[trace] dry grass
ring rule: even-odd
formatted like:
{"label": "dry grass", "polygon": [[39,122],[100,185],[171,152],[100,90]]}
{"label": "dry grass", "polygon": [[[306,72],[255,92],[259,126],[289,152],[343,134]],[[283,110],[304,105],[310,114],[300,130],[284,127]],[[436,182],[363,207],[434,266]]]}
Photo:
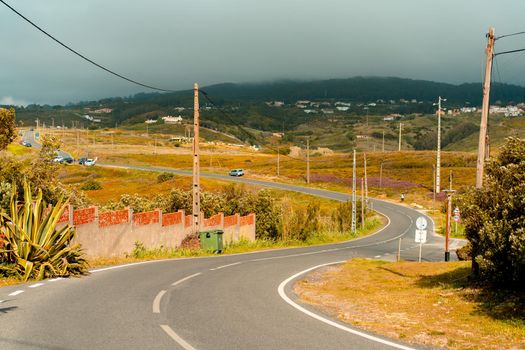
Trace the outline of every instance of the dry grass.
{"label": "dry grass", "polygon": [[468,262],[444,263],[419,263],[407,262],[393,263],[354,259],[341,266],[328,268],[310,275],[295,285],[295,291],[304,302],[314,305],[344,321],[364,329],[406,342],[453,349],[525,349],[525,302],[522,295],[502,292],[496,293],[487,291],[469,286],[467,279],[471,268]]}

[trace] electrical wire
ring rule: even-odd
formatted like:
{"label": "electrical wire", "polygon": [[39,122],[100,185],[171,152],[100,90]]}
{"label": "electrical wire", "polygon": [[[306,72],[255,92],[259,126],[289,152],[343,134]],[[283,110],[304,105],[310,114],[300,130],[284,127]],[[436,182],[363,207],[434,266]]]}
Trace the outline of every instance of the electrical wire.
{"label": "electrical wire", "polygon": [[521,31],[523,32],[519,32],[503,35],[499,36],[494,39],[497,40],[498,40],[502,38],[513,36],[525,34],[525,31]]}
{"label": "electrical wire", "polygon": [[59,40],[26,17],[3,0],[0,0],[0,2],[39,31],[63,47],[86,61],[107,72],[117,77],[127,81],[134,84],[150,89],[165,92],[177,92],[174,90],[160,88],[140,82],[122,75],[111,70],[101,65],[70,47]]}
{"label": "electrical wire", "polygon": [[519,52],[521,52],[525,51],[525,48],[521,48],[523,49],[509,50],[511,51],[505,51],[493,54],[493,56],[497,56],[507,54]]}

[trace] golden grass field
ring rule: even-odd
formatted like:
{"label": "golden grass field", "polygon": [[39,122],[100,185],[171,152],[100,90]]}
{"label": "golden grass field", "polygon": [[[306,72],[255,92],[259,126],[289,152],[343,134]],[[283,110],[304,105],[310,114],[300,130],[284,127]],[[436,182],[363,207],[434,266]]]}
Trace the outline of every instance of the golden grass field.
{"label": "golden grass field", "polygon": [[313,273],[297,283],[294,288],[302,301],[313,305],[341,320],[363,329],[405,342],[449,349],[525,349],[525,311],[519,301],[519,295],[501,292],[489,292],[470,286],[467,280],[470,270],[470,262],[426,263],[403,262],[395,263],[355,259],[340,266],[335,266]]}

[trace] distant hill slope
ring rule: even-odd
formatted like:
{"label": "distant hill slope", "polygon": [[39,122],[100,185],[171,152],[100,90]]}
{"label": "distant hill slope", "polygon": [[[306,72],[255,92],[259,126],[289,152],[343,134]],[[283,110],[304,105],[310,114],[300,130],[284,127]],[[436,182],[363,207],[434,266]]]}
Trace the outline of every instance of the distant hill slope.
{"label": "distant hill slope", "polygon": [[[255,102],[275,100],[281,100],[289,103],[304,99],[312,100],[321,99],[340,99],[363,102],[381,100],[417,99],[419,101],[435,101],[439,95],[446,96],[449,103],[462,105],[468,102],[473,105],[480,105],[482,97],[482,83],[468,83],[457,85],[421,80],[416,80],[392,77],[354,77],[352,78],[309,81],[280,81],[264,83],[246,83],[240,84],[226,83],[202,87],[211,96],[226,101]],[[525,101],[525,87],[513,85],[495,83],[492,88],[490,100],[504,103]],[[172,94],[145,94],[137,95],[134,99],[138,101],[144,101],[151,100],[159,102],[163,100],[178,99],[184,96],[191,96],[190,89]]]}

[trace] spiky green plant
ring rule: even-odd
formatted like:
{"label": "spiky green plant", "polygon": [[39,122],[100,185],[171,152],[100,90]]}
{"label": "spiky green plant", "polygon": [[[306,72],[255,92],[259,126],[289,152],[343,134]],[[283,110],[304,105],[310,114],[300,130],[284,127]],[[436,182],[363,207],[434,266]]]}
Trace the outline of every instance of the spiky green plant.
{"label": "spiky green plant", "polygon": [[10,204],[8,211],[0,213],[0,261],[5,264],[14,264],[16,273],[25,280],[32,278],[39,280],[46,278],[84,274],[87,269],[87,263],[79,244],[71,244],[75,234],[75,229],[69,225],[57,227],[61,215],[68,203],[62,198],[53,206],[48,207],[42,197],[42,191],[38,190],[37,197],[33,197],[30,186],[24,182],[24,202],[19,202],[16,196],[16,188],[13,189]]}

